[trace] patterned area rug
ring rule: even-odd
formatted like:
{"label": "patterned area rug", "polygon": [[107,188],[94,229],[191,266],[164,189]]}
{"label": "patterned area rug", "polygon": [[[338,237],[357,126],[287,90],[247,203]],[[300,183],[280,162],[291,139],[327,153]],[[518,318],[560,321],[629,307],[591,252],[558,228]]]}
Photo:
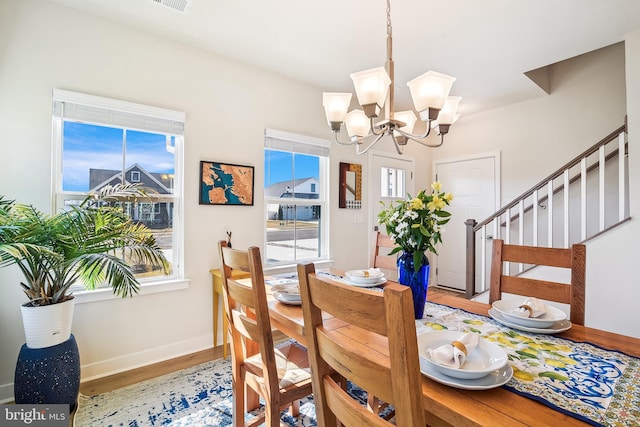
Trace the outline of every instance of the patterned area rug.
{"label": "patterned area rug", "polygon": [[[232,409],[231,372],[230,361],[221,359],[203,364],[110,392],[91,397],[80,395],[79,406],[74,419],[74,427],[99,427],[116,426],[139,427],[146,426],[199,427],[212,426],[219,427],[232,425]],[[286,411],[282,413],[281,418],[284,424],[290,426],[316,426],[315,409],[312,396],[301,400],[300,415],[293,419]],[[349,386],[349,391],[365,405],[367,395],[356,387]]]}

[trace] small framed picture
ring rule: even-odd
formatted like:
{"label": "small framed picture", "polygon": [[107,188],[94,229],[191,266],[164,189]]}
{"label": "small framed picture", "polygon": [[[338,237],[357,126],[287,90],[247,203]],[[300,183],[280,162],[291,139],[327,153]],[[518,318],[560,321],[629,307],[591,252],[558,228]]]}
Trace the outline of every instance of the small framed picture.
{"label": "small framed picture", "polygon": [[200,179],[199,204],[204,205],[238,205],[253,206],[254,202],[254,166],[248,166],[208,161],[200,161]]}

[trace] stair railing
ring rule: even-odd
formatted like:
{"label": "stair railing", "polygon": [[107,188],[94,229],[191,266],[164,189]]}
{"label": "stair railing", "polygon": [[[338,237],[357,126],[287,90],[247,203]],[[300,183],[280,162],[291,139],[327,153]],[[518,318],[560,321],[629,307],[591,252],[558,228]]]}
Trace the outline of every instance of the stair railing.
{"label": "stair railing", "polygon": [[[466,287],[465,296],[469,298],[488,289],[489,255],[485,242],[495,238],[503,239],[506,243],[535,246],[568,247],[573,243],[586,241],[629,219],[627,171],[626,124],[617,129],[493,214],[480,222],[470,218],[466,222]],[[525,267],[521,264],[517,264],[518,272],[522,272]],[[476,280],[480,278],[480,287],[476,288]],[[615,209],[608,208],[615,203]],[[479,270],[476,262],[479,257]],[[507,263],[507,270],[512,267]]]}

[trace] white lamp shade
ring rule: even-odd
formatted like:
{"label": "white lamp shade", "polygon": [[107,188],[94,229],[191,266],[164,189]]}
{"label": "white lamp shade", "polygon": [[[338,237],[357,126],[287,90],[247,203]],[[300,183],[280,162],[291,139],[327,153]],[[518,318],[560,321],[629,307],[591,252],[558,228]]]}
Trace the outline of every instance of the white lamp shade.
{"label": "white lamp shade", "polygon": [[361,106],[373,104],[377,104],[381,108],[385,103],[391,80],[383,66],[355,73],[350,75],[353,80],[358,101]]}
{"label": "white lamp shade", "polygon": [[461,97],[449,96],[446,100],[445,104],[438,116],[438,122],[442,124],[451,124],[457,119],[456,115],[458,106],[461,100]]}
{"label": "white lamp shade", "polygon": [[323,95],[323,103],[327,120],[329,124],[332,122],[344,122],[350,103],[352,95],[351,93],[331,93],[325,92]]}
{"label": "white lamp shade", "polygon": [[364,114],[363,110],[357,109],[348,113],[345,119],[345,125],[349,136],[352,137],[354,136],[363,137],[367,136],[370,132],[370,121],[368,117]]}
{"label": "white lamp shade", "polygon": [[429,108],[442,109],[444,105],[455,78],[450,76],[432,71],[429,71],[407,83],[409,87],[416,111],[421,112]]}
{"label": "white lamp shade", "polygon": [[[400,128],[405,132],[412,133],[417,119],[415,113],[410,110],[405,111],[397,112],[394,113],[394,119],[404,122],[406,125]],[[396,137],[400,134],[396,133]]]}

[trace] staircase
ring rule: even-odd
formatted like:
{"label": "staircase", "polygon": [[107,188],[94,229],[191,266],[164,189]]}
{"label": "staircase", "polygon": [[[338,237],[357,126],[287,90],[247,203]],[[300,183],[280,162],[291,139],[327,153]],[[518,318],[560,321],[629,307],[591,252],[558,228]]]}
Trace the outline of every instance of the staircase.
{"label": "staircase", "polygon": [[[585,242],[628,220],[629,216],[626,123],[490,216],[479,222],[474,219],[467,219],[466,287],[465,296],[470,298],[488,289],[490,269],[491,239],[503,239],[506,243],[523,245],[568,248],[574,243]],[[525,266],[518,264],[506,268],[518,268],[517,274],[525,272]]]}

